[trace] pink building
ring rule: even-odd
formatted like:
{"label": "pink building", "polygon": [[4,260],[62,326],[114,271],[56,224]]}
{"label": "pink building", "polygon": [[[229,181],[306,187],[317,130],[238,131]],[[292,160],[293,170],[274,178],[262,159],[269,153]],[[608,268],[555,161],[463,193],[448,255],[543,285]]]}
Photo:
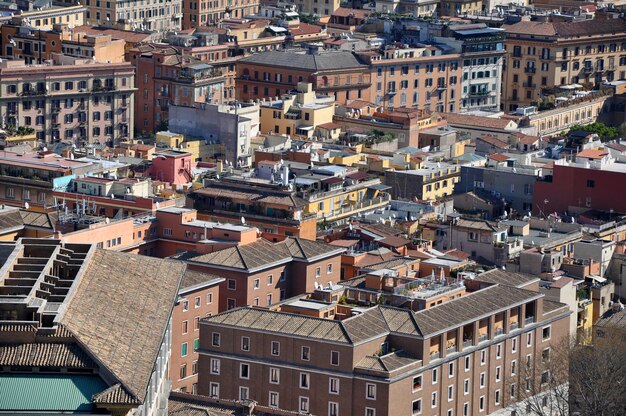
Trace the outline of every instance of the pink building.
{"label": "pink building", "polygon": [[172,150],[164,150],[154,154],[151,167],[148,169],[147,173],[153,180],[157,180],[175,185],[180,185],[187,184],[193,181],[193,176],[191,171],[194,165],[192,154],[190,153]]}

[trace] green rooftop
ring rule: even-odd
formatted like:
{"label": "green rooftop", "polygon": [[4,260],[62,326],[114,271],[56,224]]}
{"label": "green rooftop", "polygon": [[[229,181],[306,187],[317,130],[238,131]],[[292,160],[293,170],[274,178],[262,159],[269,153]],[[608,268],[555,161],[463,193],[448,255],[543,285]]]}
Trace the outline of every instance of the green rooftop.
{"label": "green rooftop", "polygon": [[33,411],[42,412],[50,411],[72,413],[90,412],[95,408],[90,401],[93,395],[102,391],[108,387],[98,375],[71,375],[67,374],[61,375],[37,374],[31,373],[29,374],[0,374],[0,413],[7,413]]}

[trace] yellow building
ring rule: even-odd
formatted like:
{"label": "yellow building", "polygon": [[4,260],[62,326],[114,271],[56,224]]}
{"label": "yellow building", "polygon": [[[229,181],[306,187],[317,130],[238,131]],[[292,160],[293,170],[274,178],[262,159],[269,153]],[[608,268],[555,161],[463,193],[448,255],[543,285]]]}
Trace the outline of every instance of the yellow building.
{"label": "yellow building", "polygon": [[76,27],[84,24],[85,7],[79,4],[70,6],[59,3],[53,3],[51,8],[22,12],[18,17],[18,24],[25,23],[37,29],[44,29],[51,30],[55,24],[66,24],[71,27]]}
{"label": "yellow building", "polygon": [[434,200],[453,194],[454,186],[460,179],[460,167],[456,165],[440,162],[432,162],[428,161],[423,163],[421,168],[401,171],[389,171],[385,173],[385,184],[391,187],[391,193],[395,199],[421,200],[426,201]]}
{"label": "yellow building", "polygon": [[316,95],[310,83],[297,83],[297,94],[287,94],[276,100],[262,101],[260,105],[260,132],[265,133],[271,133],[292,136],[299,136],[310,139],[314,137],[318,126],[332,123],[335,112],[335,103],[334,98],[325,96],[321,97]]}
{"label": "yellow building", "polygon": [[590,340],[592,333],[593,321],[594,323],[593,314],[593,304],[591,300],[587,298],[578,300],[577,327],[577,340],[582,343],[586,343]]}
{"label": "yellow building", "polygon": [[617,80],[626,78],[626,21],[620,18],[603,20],[594,19],[570,22],[521,21],[511,25],[505,25],[506,33],[506,64],[503,69],[502,86],[503,90],[502,101],[504,110],[513,111],[518,107],[527,106],[541,97],[544,90],[566,85],[579,84],[589,88],[599,85],[603,82]]}
{"label": "yellow building", "polygon": [[161,131],[156,134],[155,144],[160,144],[176,150],[184,151],[192,154],[193,159],[195,162],[208,161],[224,153],[224,147],[220,144],[209,144],[203,138],[185,137],[183,134],[175,133],[168,131]]}

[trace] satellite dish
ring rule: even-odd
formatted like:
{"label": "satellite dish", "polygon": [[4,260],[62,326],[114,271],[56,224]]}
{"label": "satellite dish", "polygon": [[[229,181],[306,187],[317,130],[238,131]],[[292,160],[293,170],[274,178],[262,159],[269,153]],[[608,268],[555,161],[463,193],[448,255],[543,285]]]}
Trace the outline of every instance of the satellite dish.
{"label": "satellite dish", "polygon": [[242,215],[241,220],[242,225],[245,225],[246,223],[245,216],[244,218]]}
{"label": "satellite dish", "polygon": [[26,202],[24,203],[24,207],[27,211],[30,207],[30,206],[28,202]]}
{"label": "satellite dish", "polygon": [[105,224],[109,224],[110,223],[110,219],[108,218],[109,217],[105,218]]}

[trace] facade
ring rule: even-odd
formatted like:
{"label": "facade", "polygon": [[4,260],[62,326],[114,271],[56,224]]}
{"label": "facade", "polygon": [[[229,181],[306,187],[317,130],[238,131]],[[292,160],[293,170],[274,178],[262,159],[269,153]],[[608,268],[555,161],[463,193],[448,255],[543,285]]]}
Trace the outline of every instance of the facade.
{"label": "facade", "polygon": [[198,356],[200,320],[218,313],[219,295],[219,284],[225,280],[219,277],[187,270],[182,280],[178,299],[172,313],[172,337],[171,356],[168,379],[172,381],[172,390],[196,394],[197,390]]}
{"label": "facade", "polygon": [[246,100],[262,98],[279,97],[297,87],[298,82],[307,82],[313,84],[313,90],[317,93],[333,96],[338,104],[344,104],[351,99],[370,100],[369,91],[371,86],[370,75],[366,65],[353,52],[319,52],[269,51],[248,56],[237,61],[237,99]]}
{"label": "facade", "polygon": [[63,23],[74,27],[83,25],[86,9],[83,5],[73,3],[69,4],[61,2],[56,3],[50,2],[48,7],[32,7],[37,3],[32,2],[29,10],[24,10],[16,17],[19,24],[28,22],[29,25],[39,29],[53,29],[54,25]]}
{"label": "facade", "polygon": [[317,0],[286,0],[284,3],[288,5],[295,5],[297,12],[304,14],[313,15],[322,17],[327,16],[331,16],[336,10],[340,8],[341,4],[340,0],[326,0],[322,3]]}
{"label": "facade", "polygon": [[0,65],[0,112],[6,124],[34,128],[38,140],[48,143],[66,140],[76,144],[113,142],[118,143],[121,139],[133,139],[134,105],[134,69],[129,63],[93,63],[91,59],[67,58],[56,54],[53,64],[26,66],[22,61],[3,61]]}
{"label": "facade", "polygon": [[424,162],[420,168],[411,170],[407,170],[389,171],[385,173],[385,185],[391,187],[390,192],[394,199],[423,200],[435,200],[450,195],[454,192],[455,184],[459,181],[460,171],[459,166],[440,162]]}
{"label": "facade", "polygon": [[244,0],[235,3],[224,0],[213,1],[199,0],[198,1],[182,2],[183,28],[188,29],[203,26],[208,26],[216,24],[225,18],[243,18],[250,15],[255,15],[259,13],[260,9],[260,0]]}
{"label": "facade", "polygon": [[86,0],[84,5],[86,9],[85,16],[85,24],[93,26],[117,26],[123,29],[157,31],[180,30],[182,27],[183,13],[181,0],[175,0],[165,3],[151,3],[135,0],[123,1]]}
{"label": "facade", "polygon": [[321,125],[332,123],[335,110],[335,103],[333,98],[329,96],[319,96],[314,92],[310,83],[298,83],[295,93],[285,94],[279,100],[263,101],[260,105],[260,132],[272,132],[276,134],[291,136],[301,136],[309,140],[314,136],[319,137],[320,133],[318,130]]}
{"label": "facade", "polygon": [[[524,387],[523,365],[543,356],[568,333],[569,311],[566,305],[546,300],[543,295],[532,290],[493,285],[418,312],[379,306],[356,313],[347,308],[327,319],[292,313],[270,311],[254,308],[238,308],[201,321],[199,394],[226,399],[252,399],[261,405],[295,412],[330,415],[391,415],[431,413],[468,415],[493,413],[506,407],[505,403],[518,400],[518,389]],[[537,374],[537,382],[546,375]]]}
{"label": "facade", "polygon": [[462,71],[462,60],[458,53],[444,55],[441,49],[431,46],[424,46],[417,48],[395,48],[385,49],[381,56],[377,53],[363,54],[363,59],[369,64],[371,73],[370,101],[387,108],[410,107],[417,107],[426,111],[453,112],[460,110]]}
{"label": "facade", "polygon": [[603,82],[626,78],[626,60],[622,56],[626,39],[625,31],[626,23],[622,18],[616,19],[593,19],[570,22],[559,22],[525,21],[503,26],[507,34],[506,44],[507,64],[504,69],[503,84],[503,108],[508,111],[531,104],[541,98],[543,90],[570,84],[579,84],[591,87],[599,85]]}
{"label": "facade", "polygon": [[224,97],[225,78],[214,67],[195,58],[182,55],[180,51],[171,47],[157,49],[149,48],[145,52],[140,48],[129,51],[128,56],[137,69],[137,95],[135,99],[135,113],[137,117],[136,127],[138,131],[147,132],[162,130],[169,120],[169,107],[173,105],[193,107],[198,103],[221,103]]}
{"label": "facade", "polygon": [[461,218],[451,224],[449,245],[444,241],[444,248],[455,248],[470,254],[470,257],[482,263],[492,264],[502,268],[510,260],[520,255],[523,249],[523,239],[509,231],[508,227],[502,223],[497,223],[481,220],[472,220]]}
{"label": "facade", "polygon": [[[63,412],[125,414],[165,416],[170,388],[167,378],[171,341],[171,313],[185,268],[184,263],[103,250],[89,244],[66,244],[54,239],[30,239],[22,238],[16,244],[2,246],[4,265],[0,278],[4,305],[0,317],[2,332],[0,347],[4,358],[2,364],[5,369],[0,377],[3,391],[16,391],[11,397],[3,396],[1,407],[11,413],[46,414]],[[41,391],[59,391],[63,394],[46,394],[32,400]],[[119,359],[122,350],[125,360]]]}

